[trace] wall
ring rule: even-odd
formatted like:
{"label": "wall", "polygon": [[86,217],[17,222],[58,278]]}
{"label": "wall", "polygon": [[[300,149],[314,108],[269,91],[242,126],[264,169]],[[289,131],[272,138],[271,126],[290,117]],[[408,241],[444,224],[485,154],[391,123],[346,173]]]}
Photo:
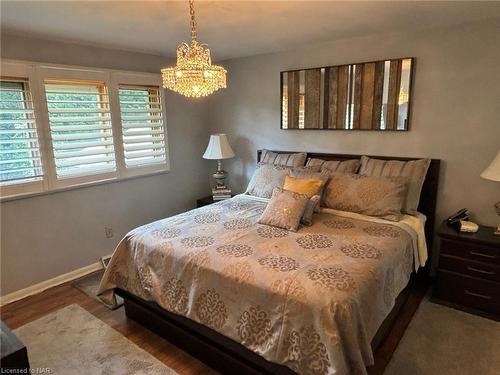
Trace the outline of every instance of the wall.
{"label": "wall", "polygon": [[[379,35],[321,43],[289,51],[232,60],[224,63],[228,70],[228,89],[213,96],[209,102],[209,116],[212,132],[226,132],[236,151],[237,158],[226,164],[234,189],[244,189],[254,169],[257,148],[340,153],[439,158],[443,161],[442,166],[437,213],[439,221],[462,206],[470,208],[478,222],[493,225],[499,221],[492,204],[500,199],[500,183],[483,180],[478,176],[500,149],[500,122],[498,113],[500,100],[500,77],[498,66],[500,59],[500,21],[491,22],[423,32]],[[411,131],[398,133],[326,131],[280,131],[280,71],[304,68],[387,59],[408,56],[416,56],[416,68],[411,125]]]}
{"label": "wall", "polygon": [[[106,184],[1,203],[1,296],[98,261],[100,257],[111,253],[119,240],[129,230],[142,224],[194,207],[196,198],[209,194],[208,172],[210,164],[201,158],[209,136],[205,115],[206,109],[205,102],[188,100],[168,91],[166,95],[167,124],[170,153],[171,169],[169,173]],[[16,36],[2,35],[1,58],[151,72],[156,72],[169,62],[165,57],[126,52]],[[114,231],[114,238],[105,239],[104,226],[111,226]]]}

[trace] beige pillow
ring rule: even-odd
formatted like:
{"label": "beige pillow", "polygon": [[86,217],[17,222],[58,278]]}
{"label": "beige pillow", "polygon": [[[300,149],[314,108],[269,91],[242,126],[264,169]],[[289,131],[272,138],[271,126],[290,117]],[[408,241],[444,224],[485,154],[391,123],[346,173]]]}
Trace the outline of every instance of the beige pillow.
{"label": "beige pillow", "polygon": [[278,187],[273,190],[271,199],[258,222],[260,223],[285,229],[292,231],[297,231],[301,219],[308,203],[309,199],[306,195],[289,191]]}
{"label": "beige pillow", "polygon": [[339,174],[333,175],[325,190],[324,197],[324,205],[329,208],[383,218],[388,220],[399,221],[407,190],[408,178],[404,177],[388,177],[364,176],[356,174]]}
{"label": "beige pillow", "polygon": [[303,167],[306,159],[306,152],[290,153],[278,153],[274,152],[264,149],[261,154],[260,162],[262,163],[292,167]]}
{"label": "beige pillow", "polygon": [[389,160],[385,160],[375,159],[364,156],[361,157],[361,166],[359,172],[360,175],[373,176],[379,176],[390,177],[401,176],[408,177],[408,189],[407,194],[403,208],[403,212],[411,214],[416,214],[418,207],[422,188],[430,163],[430,159],[422,159],[409,161]]}
{"label": "beige pillow", "polygon": [[307,168],[309,167],[293,168],[282,166],[263,163],[258,163],[255,171],[247,187],[246,194],[263,198],[271,198],[272,192],[275,187],[283,187],[285,177],[291,172],[311,172],[317,169],[317,167]]}
{"label": "beige pillow", "polygon": [[354,159],[342,161],[330,160],[332,161],[326,161],[321,159],[309,158],[306,165],[308,167],[317,166],[321,167],[321,171],[325,171],[343,173],[357,173],[360,165],[360,161],[358,159]]}

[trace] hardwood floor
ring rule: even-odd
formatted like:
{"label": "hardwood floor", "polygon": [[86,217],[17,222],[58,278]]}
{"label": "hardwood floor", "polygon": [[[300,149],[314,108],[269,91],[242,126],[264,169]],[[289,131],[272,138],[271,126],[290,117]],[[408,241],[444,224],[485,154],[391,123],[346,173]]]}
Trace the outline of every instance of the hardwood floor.
{"label": "hardwood floor", "polygon": [[[68,283],[49,289],[36,295],[25,298],[2,307],[0,311],[2,321],[13,330],[45,315],[71,304],[77,304],[122,334],[140,347],[177,372],[181,375],[206,375],[218,373],[190,355],[174,346],[164,339],[138,324],[126,318],[123,307],[113,311],[91,298]],[[426,292],[428,286],[427,282],[421,280],[412,288],[409,299],[403,307],[397,320],[388,337],[375,353],[375,365],[367,369],[370,375],[381,375],[389,361],[413,315]]]}

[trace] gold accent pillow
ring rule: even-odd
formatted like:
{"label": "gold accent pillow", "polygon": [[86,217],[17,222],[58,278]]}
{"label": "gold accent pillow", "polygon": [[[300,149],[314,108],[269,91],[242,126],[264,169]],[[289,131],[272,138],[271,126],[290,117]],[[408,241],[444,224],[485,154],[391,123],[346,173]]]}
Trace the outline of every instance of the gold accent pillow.
{"label": "gold accent pillow", "polygon": [[284,182],[283,189],[307,195],[310,198],[315,195],[319,193],[323,185],[323,180],[319,179],[297,178],[287,175]]}
{"label": "gold accent pillow", "polygon": [[282,188],[277,187],[273,190],[271,199],[258,222],[262,224],[273,226],[296,232],[310,198],[306,195],[286,190]]}
{"label": "gold accent pillow", "polygon": [[333,175],[325,190],[324,197],[324,205],[329,208],[383,218],[392,221],[399,221],[401,217],[401,212],[403,208],[408,184],[408,178],[404,177],[389,177],[367,176],[355,174],[343,174],[339,173]]}
{"label": "gold accent pillow", "polygon": [[321,169],[321,171],[335,172],[340,173],[357,173],[360,166],[360,160],[356,159],[344,160],[345,161],[330,160],[328,161],[320,159],[313,158],[309,158],[306,163],[306,167],[319,166]]}
{"label": "gold accent pillow", "polygon": [[311,172],[317,169],[313,167],[309,168],[304,167],[300,168],[293,168],[282,166],[263,163],[258,163],[255,171],[247,187],[246,194],[263,198],[271,198],[272,192],[275,187],[283,187],[285,177],[291,172],[297,172],[301,171],[306,172]]}
{"label": "gold accent pillow", "polygon": [[303,167],[305,163],[306,157],[306,152],[290,153],[278,153],[263,149],[261,155],[260,162],[263,163],[277,165],[292,167]]}
{"label": "gold accent pillow", "polygon": [[416,214],[418,207],[422,188],[430,163],[430,159],[421,159],[409,161],[389,160],[374,159],[362,155],[359,174],[369,176],[381,176],[388,177],[403,176],[408,178],[408,190],[403,208],[403,212],[411,214]]}
{"label": "gold accent pillow", "polygon": [[320,166],[310,166],[302,169],[295,168],[289,172],[289,176],[297,178],[306,179],[317,179],[322,181],[322,185],[320,190],[318,194],[320,198],[318,203],[315,208],[314,212],[320,212],[320,205],[321,199],[323,195],[324,189],[330,177],[330,173],[326,170],[321,172],[314,172],[307,169],[312,168],[316,168]]}

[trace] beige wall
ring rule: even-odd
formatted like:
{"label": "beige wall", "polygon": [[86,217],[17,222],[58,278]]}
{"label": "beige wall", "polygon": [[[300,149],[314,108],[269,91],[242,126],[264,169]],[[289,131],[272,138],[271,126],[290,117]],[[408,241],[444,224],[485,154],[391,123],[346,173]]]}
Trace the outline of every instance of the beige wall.
{"label": "beige wall", "polygon": [[[4,295],[98,261],[101,256],[111,253],[117,243],[126,232],[139,225],[194,207],[196,198],[209,194],[207,163],[201,157],[208,139],[209,132],[207,128],[205,102],[187,100],[173,93],[166,92],[167,121],[171,167],[171,173],[139,178],[1,203],[1,294]],[[157,72],[168,61],[164,57],[110,50],[78,45],[2,35],[2,58],[150,72]],[[104,226],[112,226],[115,238],[105,239]]]}
{"label": "beige wall", "polygon": [[[499,220],[491,205],[500,199],[500,183],[483,180],[478,176],[500,149],[500,117],[499,113],[500,95],[500,21],[410,34],[391,34],[336,41],[299,48],[290,51],[244,58],[227,62],[229,88],[213,96],[208,103],[211,131],[227,132],[238,158],[226,164],[233,186],[241,191],[253,172],[257,148],[343,153],[439,158],[443,160],[438,202],[438,220],[442,219],[459,208],[468,207],[478,222],[495,226]],[[280,130],[280,71],[294,69],[387,59],[408,56],[416,56],[416,66],[411,131],[400,133]]]}

